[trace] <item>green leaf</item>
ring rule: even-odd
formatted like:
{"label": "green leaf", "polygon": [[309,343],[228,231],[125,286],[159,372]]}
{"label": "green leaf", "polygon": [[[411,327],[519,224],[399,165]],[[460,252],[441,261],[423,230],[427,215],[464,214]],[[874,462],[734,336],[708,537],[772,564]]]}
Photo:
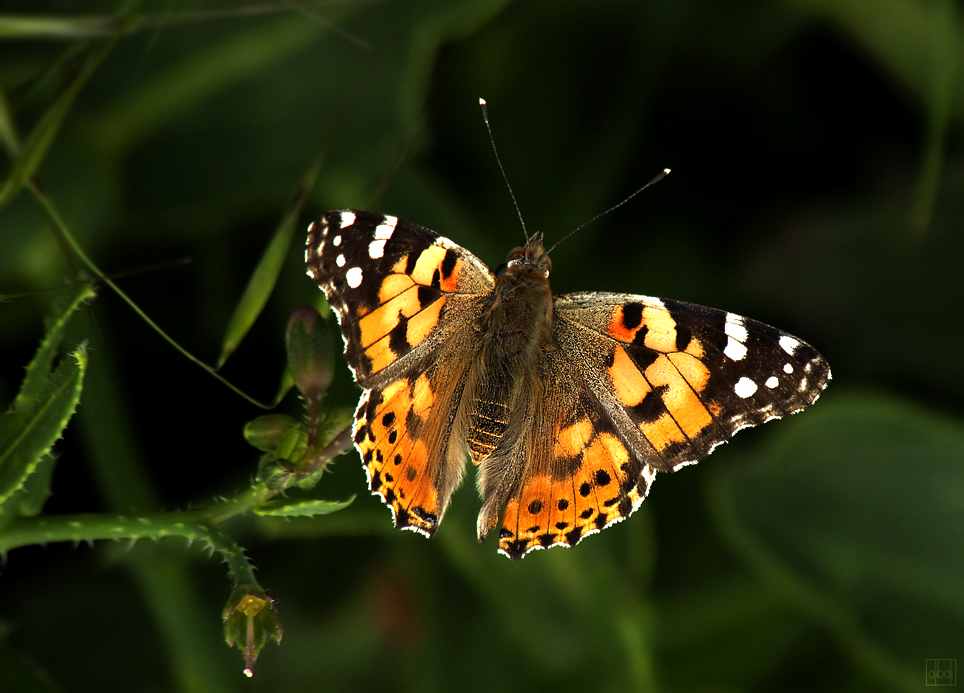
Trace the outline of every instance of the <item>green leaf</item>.
{"label": "green leaf", "polygon": [[0,38],[7,40],[53,39],[69,39],[108,35],[119,28],[119,23],[116,17],[105,16],[88,18],[84,17],[24,15],[0,15]]}
{"label": "green leaf", "polygon": [[33,517],[40,514],[46,501],[50,495],[50,486],[54,470],[56,466],[56,458],[48,454],[42,457],[21,488],[4,503],[0,506],[0,510],[9,511],[8,516]]}
{"label": "green leaf", "polygon": [[11,108],[4,92],[0,89],[0,144],[4,147],[11,158],[16,158],[20,152],[21,146]]}
{"label": "green leaf", "polygon": [[[76,408],[80,395],[87,360],[85,348],[79,347],[59,364],[51,375],[50,369],[68,319],[83,301],[93,295],[93,290],[87,285],[82,285],[69,301],[66,307],[50,325],[46,335],[33,359],[26,369],[26,375],[20,390],[9,411],[0,416],[0,502],[4,502],[24,486],[27,479],[47,456],[54,442],[59,438]],[[29,499],[26,510],[42,505],[49,487],[40,484],[25,491]],[[5,516],[10,514],[11,508],[5,508]]]}
{"label": "green leaf", "polygon": [[70,110],[75,98],[102,60],[110,51],[116,41],[116,37],[102,46],[91,49],[82,60],[82,65],[76,71],[55,102],[50,106],[37,123],[26,139],[15,163],[7,178],[0,186],[0,211],[12,201],[40,166],[49,148],[56,138],[61,126]]}
{"label": "green leaf", "polygon": [[250,329],[266,303],[276,283],[289,250],[302,210],[321,168],[323,156],[320,152],[311,163],[304,175],[298,189],[289,205],[266,250],[254,272],[229,322],[222,347],[222,352],[218,362],[218,367],[222,366]]}
{"label": "green leaf", "polygon": [[259,515],[266,516],[297,517],[327,515],[348,507],[356,497],[352,496],[348,500],[340,502],[320,500],[288,500],[282,499],[269,501],[255,508],[254,512]]}
{"label": "green leaf", "polygon": [[941,657],[942,648],[964,629],[964,555],[959,549],[964,530],[964,426],[890,398],[852,396],[823,401],[804,416],[782,424],[784,435],[751,466],[731,467],[713,493],[715,510],[727,540],[757,569],[763,580],[805,614],[830,630],[853,659],[869,676],[906,690],[917,690],[924,659]]}
{"label": "green leaf", "polygon": [[64,329],[73,312],[85,301],[96,294],[89,284],[81,284],[74,295],[69,298],[65,307],[47,326],[47,332],[38,350],[26,369],[26,376],[10,411],[21,411],[31,408],[45,386],[45,382],[49,376],[51,367],[61,341]]}
{"label": "green leaf", "polygon": [[51,376],[44,381],[44,387],[31,398],[29,408],[8,412],[0,417],[0,502],[4,501],[21,488],[59,437],[73,414],[79,401],[87,359],[84,348],[79,348],[60,364]]}

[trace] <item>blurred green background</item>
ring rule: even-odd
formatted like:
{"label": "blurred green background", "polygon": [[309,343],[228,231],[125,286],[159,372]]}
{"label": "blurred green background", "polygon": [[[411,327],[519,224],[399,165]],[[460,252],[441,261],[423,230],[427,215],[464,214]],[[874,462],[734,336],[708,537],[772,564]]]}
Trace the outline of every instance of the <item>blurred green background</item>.
{"label": "blurred green background", "polygon": [[[5,556],[0,577],[0,690],[127,691],[510,691],[924,691],[927,659],[964,659],[964,318],[964,206],[962,12],[953,0],[615,1],[393,0],[325,3],[145,2],[128,11],[133,22],[80,89],[37,173],[85,252],[108,274],[159,267],[116,280],[154,320],[203,360],[215,362],[230,314],[311,160],[321,150],[326,157],[279,282],[262,316],[222,372],[246,391],[270,400],[284,368],[284,329],[291,310],[322,297],[304,273],[302,229],[321,211],[352,206],[395,214],[447,235],[495,267],[523,235],[482,125],[477,98],[488,99],[495,138],[529,229],[552,242],[670,166],[670,177],[569,239],[552,254],[554,291],[610,290],[670,297],[726,309],[776,325],[814,344],[829,360],[835,378],[812,411],[742,433],[700,465],[661,478],[635,516],[569,550],[552,549],[512,563],[473,538],[479,501],[470,481],[459,491],[435,539],[392,530],[389,512],[369,494],[356,452],[338,459],[318,489],[331,500],[359,496],[348,510],[309,521],[236,520],[224,529],[247,548],[262,583],[278,601],[285,640],[263,650],[252,680],[242,677],[242,656],[222,643],[220,613],[230,589],[222,564],[181,540],[19,548]],[[60,444],[48,513],[155,511],[201,505],[244,488],[256,472],[257,454],[240,436],[244,423],[261,413],[173,350],[107,288],[74,319],[68,347],[89,339],[90,364],[80,407]],[[7,0],[0,16],[0,89],[24,140],[76,77],[82,57],[112,37],[109,19],[123,8],[102,1]],[[33,195],[24,191],[0,212],[0,293],[54,289],[76,278],[78,264],[61,249]],[[59,292],[43,291],[0,304],[0,407],[12,400]],[[353,408],[358,393],[340,359],[329,405]],[[279,409],[301,416],[292,393]],[[12,15],[46,19],[27,26]]]}

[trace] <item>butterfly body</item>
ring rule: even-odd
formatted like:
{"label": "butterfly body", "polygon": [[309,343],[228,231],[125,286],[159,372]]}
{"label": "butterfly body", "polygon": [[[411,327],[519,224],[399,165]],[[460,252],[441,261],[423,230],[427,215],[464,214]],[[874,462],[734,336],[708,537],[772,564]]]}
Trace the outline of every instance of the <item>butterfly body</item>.
{"label": "butterfly body", "polygon": [[348,361],[363,392],[354,424],[355,444],[363,458],[371,489],[392,509],[396,526],[433,535],[470,459],[478,468],[477,485],[483,501],[477,528],[480,541],[499,524],[499,551],[516,559],[535,549],[574,543],[630,515],[645,498],[657,470],[668,471],[701,459],[737,430],[808,407],[831,378],[826,362],[811,346],[768,326],[722,311],[644,296],[590,292],[553,296],[548,283],[551,265],[539,235],[510,253],[505,268],[495,275],[466,249],[419,226],[393,217],[358,211],[334,211],[323,216],[310,228],[306,258],[309,274],[323,288],[340,321]]}

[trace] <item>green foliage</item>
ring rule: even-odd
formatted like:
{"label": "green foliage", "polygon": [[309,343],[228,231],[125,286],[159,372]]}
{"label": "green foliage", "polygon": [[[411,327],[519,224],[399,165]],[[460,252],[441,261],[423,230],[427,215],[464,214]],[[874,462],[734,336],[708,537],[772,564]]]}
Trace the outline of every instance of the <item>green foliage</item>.
{"label": "green foliage", "polygon": [[[51,324],[41,345],[29,365],[19,393],[8,411],[0,416],[0,516],[9,518],[18,515],[37,515],[50,493],[49,484],[53,463],[49,456],[52,445],[60,438],[79,402],[87,360],[86,350],[82,347],[76,349],[51,372],[51,367],[69,318],[82,302],[93,297],[93,292],[86,283],[77,291],[64,309]],[[34,482],[28,485],[28,480],[39,468],[40,472]]]}
{"label": "green foliage", "polygon": [[322,158],[320,155],[310,166],[301,185],[257,266],[232,316],[227,328],[218,364],[222,366],[250,329],[257,317],[261,312],[274,288],[292,242],[303,208],[321,167]]}
{"label": "green foliage", "polygon": [[[887,397],[858,395],[835,399],[795,424],[785,435],[761,452],[761,463],[721,474],[714,496],[719,525],[732,544],[787,602],[826,627],[858,666],[881,683],[910,691],[920,689],[920,661],[942,648],[956,626],[952,625],[964,612],[964,554],[953,549],[959,543],[960,517],[964,504],[964,424]],[[923,616],[929,611],[944,615],[940,620]]]}
{"label": "green foliage", "polygon": [[291,517],[310,517],[329,514],[348,507],[354,499],[354,497],[341,502],[318,500],[272,500],[253,509],[256,514],[264,516]]}

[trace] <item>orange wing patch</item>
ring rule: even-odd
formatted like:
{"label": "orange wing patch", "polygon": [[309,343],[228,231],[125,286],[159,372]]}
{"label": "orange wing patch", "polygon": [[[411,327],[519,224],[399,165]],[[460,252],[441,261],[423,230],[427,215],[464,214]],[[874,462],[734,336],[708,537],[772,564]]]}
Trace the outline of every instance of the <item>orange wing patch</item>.
{"label": "orange wing patch", "polygon": [[652,350],[666,353],[676,351],[677,334],[675,321],[668,311],[652,306],[636,303],[618,306],[613,311],[608,333],[617,340],[628,343],[638,343],[641,335],[643,345]]}
{"label": "orange wing patch", "polygon": [[613,364],[609,367],[608,372],[616,394],[622,404],[628,407],[638,406],[653,389],[633,362],[623,347],[616,347],[613,358]]}
{"label": "orange wing patch", "polygon": [[448,248],[438,245],[431,245],[416,254],[404,255],[395,262],[390,273],[382,279],[377,292],[377,305],[359,305],[358,310],[359,343],[371,366],[370,373],[377,373],[390,365],[406,352],[420,345],[438,326],[446,300],[445,294],[456,291],[464,262]]}
{"label": "orange wing patch", "polygon": [[[713,403],[704,404],[699,395],[705,391],[710,378],[710,371],[700,359],[704,356],[704,346],[698,338],[687,336],[685,346],[681,345],[675,321],[669,311],[656,307],[637,303],[617,307],[613,310],[608,327],[611,336],[632,346],[617,346],[608,370],[609,379],[620,402],[629,409],[641,407],[637,415],[639,428],[657,451],[664,451],[674,444],[683,443],[693,439],[714,423],[713,410],[719,407]],[[641,368],[630,354],[641,346],[655,353],[646,368]],[[649,398],[657,398],[657,401],[643,402]]]}
{"label": "orange wing patch", "polygon": [[439,502],[430,467],[433,462],[424,441],[419,439],[416,432],[426,420],[436,398],[425,374],[413,383],[406,379],[395,381],[380,391],[371,391],[361,400],[356,414],[355,441],[362,455],[372,492],[377,493],[392,510],[396,527],[416,531],[431,537],[437,526],[440,513]]}
{"label": "orange wing patch", "polygon": [[554,436],[554,458],[552,467],[557,473],[543,474],[524,479],[518,492],[507,501],[500,533],[500,552],[512,558],[518,558],[533,549],[546,548],[555,545],[573,546],[586,536],[590,535],[631,514],[644,499],[655,472],[637,462],[623,443],[611,432],[599,430],[589,417],[583,417],[573,424],[559,428]]}

